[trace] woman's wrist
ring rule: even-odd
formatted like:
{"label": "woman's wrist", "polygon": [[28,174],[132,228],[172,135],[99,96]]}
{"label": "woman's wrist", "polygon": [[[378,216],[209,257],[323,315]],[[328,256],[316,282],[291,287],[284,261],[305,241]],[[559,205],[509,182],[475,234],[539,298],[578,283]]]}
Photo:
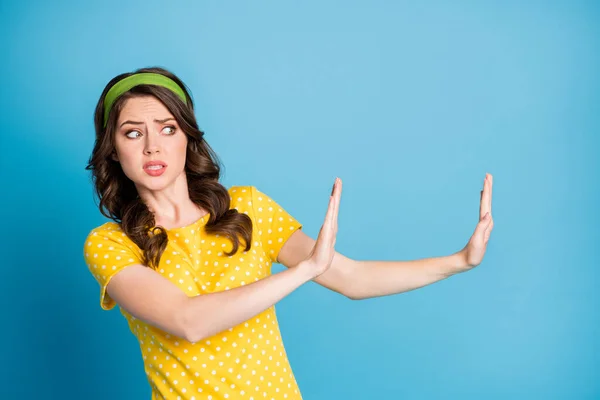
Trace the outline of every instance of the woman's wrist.
{"label": "woman's wrist", "polygon": [[318,276],[316,273],[314,268],[308,262],[304,261],[301,262],[295,266],[293,268],[300,277],[306,282],[307,282],[313,279]]}

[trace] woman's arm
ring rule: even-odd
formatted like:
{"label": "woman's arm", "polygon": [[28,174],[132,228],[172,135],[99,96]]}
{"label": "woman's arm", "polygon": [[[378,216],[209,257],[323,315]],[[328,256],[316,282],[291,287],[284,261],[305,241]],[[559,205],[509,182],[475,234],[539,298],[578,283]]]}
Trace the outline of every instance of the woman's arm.
{"label": "woman's arm", "polygon": [[160,274],[140,264],[136,264],[125,268],[114,276],[107,286],[108,293],[120,306],[134,316],[173,335],[192,342],[196,342],[239,324],[269,308],[297,288],[314,277],[312,270],[303,264],[249,284],[225,291],[189,297],[174,284]]}
{"label": "woman's arm", "polygon": [[353,273],[349,293],[351,298],[357,300],[396,294],[413,290],[433,283],[449,277],[466,269],[466,263],[464,253],[459,252],[449,256],[435,257],[416,260],[402,261],[354,261]]}
{"label": "woman's arm", "polygon": [[[323,274],[313,279],[315,282],[331,290],[341,294],[351,299],[356,300],[401,293],[422,287],[453,275],[466,269],[467,265],[464,250],[448,256],[405,261],[358,261],[350,258],[338,252],[335,253],[331,267]],[[309,252],[316,241],[300,230],[296,230],[290,237],[279,253],[278,262],[288,267],[292,268],[300,263],[303,255]]]}
{"label": "woman's arm", "polygon": [[337,230],[338,205],[340,197],[341,183],[336,180],[330,199],[324,222],[314,245],[306,255],[295,267],[267,277],[250,284],[219,292],[189,297],[174,284],[159,273],[140,264],[131,265],[116,273],[107,285],[107,292],[119,305],[133,316],[161,329],[192,342],[196,342],[237,325],[266,310],[298,287],[324,273],[330,268],[335,252],[334,247]]}

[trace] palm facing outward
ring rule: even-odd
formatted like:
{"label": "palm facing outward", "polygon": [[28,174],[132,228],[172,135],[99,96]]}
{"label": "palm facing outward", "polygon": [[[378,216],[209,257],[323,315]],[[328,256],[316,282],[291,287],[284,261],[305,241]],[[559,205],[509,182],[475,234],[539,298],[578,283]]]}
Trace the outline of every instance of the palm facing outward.
{"label": "palm facing outward", "polygon": [[315,244],[309,255],[304,262],[310,269],[315,278],[329,269],[333,260],[335,253],[334,247],[336,240],[336,236],[338,228],[338,214],[342,185],[341,179],[336,178],[329,201],[329,203],[324,223],[320,230]]}
{"label": "palm facing outward", "polygon": [[494,225],[492,214],[492,194],[493,178],[491,174],[486,174],[483,190],[480,193],[481,197],[480,202],[479,221],[472,236],[466,246],[459,252],[463,255],[465,262],[464,268],[468,270],[480,264],[484,256],[489,238]]}

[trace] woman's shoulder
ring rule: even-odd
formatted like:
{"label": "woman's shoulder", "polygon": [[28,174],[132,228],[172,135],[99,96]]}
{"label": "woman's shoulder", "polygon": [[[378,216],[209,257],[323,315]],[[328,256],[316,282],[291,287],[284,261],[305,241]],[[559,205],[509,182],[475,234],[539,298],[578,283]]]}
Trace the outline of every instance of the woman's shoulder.
{"label": "woman's shoulder", "polygon": [[238,197],[242,196],[250,196],[255,187],[251,185],[232,185],[227,189],[229,194],[233,197],[234,194],[238,196]]}
{"label": "woman's shoulder", "polygon": [[254,185],[233,185],[227,189],[230,196],[233,200],[241,201],[247,198],[251,201],[254,197],[254,200],[258,200],[260,198],[258,196],[268,197],[269,196],[258,187]]}
{"label": "woman's shoulder", "polygon": [[228,190],[231,200],[231,208],[237,208],[240,212],[240,208],[244,209],[255,206],[258,211],[262,211],[263,207],[267,207],[268,211],[272,211],[275,206],[278,211],[282,211],[281,206],[266,192],[254,185],[233,185]]}
{"label": "woman's shoulder", "polygon": [[249,213],[251,209],[253,202],[254,191],[257,189],[251,185],[234,185],[228,188],[228,192],[230,196],[231,201],[230,208],[235,208],[238,212],[245,213]]}
{"label": "woman's shoulder", "polygon": [[121,246],[126,246],[132,248],[138,248],[123,231],[119,223],[113,221],[109,221],[93,228],[89,231],[85,240],[87,246],[97,243],[99,244],[104,243],[115,243]]}
{"label": "woman's shoulder", "polygon": [[123,232],[119,223],[113,221],[109,221],[93,228],[89,231],[89,235],[94,236],[102,235],[102,236],[106,235],[119,234]]}

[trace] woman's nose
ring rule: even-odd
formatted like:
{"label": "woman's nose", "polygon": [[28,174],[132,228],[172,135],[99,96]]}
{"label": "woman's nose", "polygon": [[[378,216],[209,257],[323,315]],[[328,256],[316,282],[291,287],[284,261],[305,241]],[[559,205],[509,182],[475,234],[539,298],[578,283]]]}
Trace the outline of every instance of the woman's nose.
{"label": "woman's nose", "polygon": [[159,133],[157,132],[149,132],[149,133],[146,137],[145,145],[144,149],[144,153],[148,155],[159,152]]}
{"label": "woman's nose", "polygon": [[158,148],[154,147],[146,147],[144,151],[146,153],[144,154],[150,155],[154,153],[158,153],[159,152]]}

